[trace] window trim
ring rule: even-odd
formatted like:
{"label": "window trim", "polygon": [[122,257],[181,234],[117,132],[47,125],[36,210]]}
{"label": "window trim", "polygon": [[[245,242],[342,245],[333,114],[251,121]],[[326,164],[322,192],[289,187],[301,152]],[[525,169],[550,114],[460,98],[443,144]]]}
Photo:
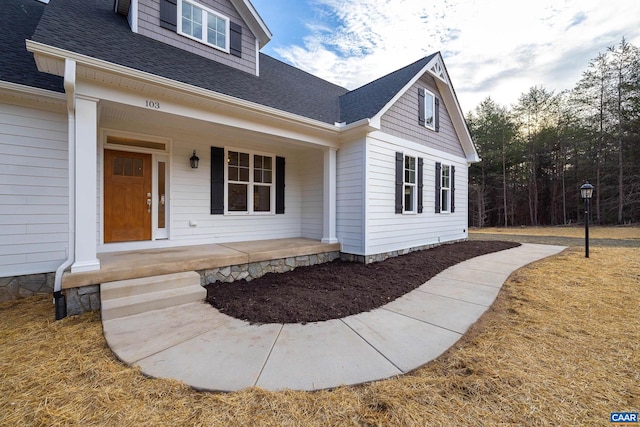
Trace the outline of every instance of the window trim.
{"label": "window trim", "polygon": [[[434,93],[428,89],[424,88],[424,126],[429,129],[436,131],[436,97]],[[429,99],[431,100],[430,105],[431,103],[431,125],[429,125],[429,118],[427,114],[429,110],[428,106],[429,104]]]}
{"label": "window trim", "polygon": [[[230,18],[215,11],[193,0],[177,0],[177,21],[176,32],[180,35],[227,53],[230,53]],[[202,10],[202,32],[203,38],[198,38],[182,31],[182,17],[183,3],[189,4]],[[225,49],[208,41],[208,14],[212,14],[225,21]]]}
{"label": "window trim", "polygon": [[[224,215],[228,215],[232,216],[236,215],[240,216],[253,215],[276,215],[276,155],[272,153],[268,153],[232,147],[224,147],[224,158],[225,162],[224,169]],[[247,188],[247,211],[235,211],[229,210],[230,205],[229,200],[229,184],[239,183],[243,184],[244,182],[229,180],[229,152],[235,152],[249,155],[249,181],[246,182]],[[271,183],[254,182],[254,156],[271,157],[272,173]],[[254,211],[254,189],[256,184],[259,186],[269,186],[270,211]]]}

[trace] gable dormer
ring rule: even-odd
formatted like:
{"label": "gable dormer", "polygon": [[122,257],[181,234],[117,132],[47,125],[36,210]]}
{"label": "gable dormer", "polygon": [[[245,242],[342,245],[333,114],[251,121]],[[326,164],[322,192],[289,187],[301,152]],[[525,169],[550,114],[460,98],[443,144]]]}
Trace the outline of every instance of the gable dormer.
{"label": "gable dormer", "polygon": [[271,38],[270,32],[249,0],[116,0],[115,11],[127,17],[132,31],[254,75],[259,75],[259,51]]}

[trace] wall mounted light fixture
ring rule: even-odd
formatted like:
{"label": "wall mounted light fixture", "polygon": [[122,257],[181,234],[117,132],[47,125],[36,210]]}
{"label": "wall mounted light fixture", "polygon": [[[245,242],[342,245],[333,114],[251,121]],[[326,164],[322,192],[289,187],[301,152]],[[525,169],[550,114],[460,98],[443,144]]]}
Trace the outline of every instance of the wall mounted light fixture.
{"label": "wall mounted light fixture", "polygon": [[199,161],[199,157],[197,157],[196,152],[194,149],[193,154],[190,158],[190,162],[191,168],[196,169],[198,168]]}

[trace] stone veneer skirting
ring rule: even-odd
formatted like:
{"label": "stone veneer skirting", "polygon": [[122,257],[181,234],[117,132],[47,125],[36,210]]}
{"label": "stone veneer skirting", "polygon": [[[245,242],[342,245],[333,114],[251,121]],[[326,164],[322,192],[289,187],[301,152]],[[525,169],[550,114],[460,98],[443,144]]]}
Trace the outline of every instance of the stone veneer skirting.
{"label": "stone veneer skirting", "polygon": [[[411,252],[429,249],[444,244],[457,243],[466,239],[419,246],[396,251],[366,256],[343,253],[337,251],[242,264],[202,270],[197,271],[201,277],[201,285],[218,282],[232,282],[236,280],[252,280],[260,277],[268,273],[283,273],[302,266],[308,266],[330,262],[338,258],[346,261],[363,263],[368,264],[407,254]],[[40,274],[0,278],[0,302],[12,300],[39,294],[51,294],[53,290],[53,285],[55,273],[44,273]],[[100,285],[91,285],[76,288],[72,288],[63,290],[66,299],[67,315],[76,315],[100,309]]]}
{"label": "stone veneer skirting", "polygon": [[289,271],[302,266],[308,266],[330,262],[340,257],[340,251],[330,252],[271,260],[243,264],[203,270],[198,271],[201,277],[201,285],[205,286],[210,283],[221,282],[229,283],[238,280],[245,280],[249,281],[260,277],[268,273],[281,273]]}
{"label": "stone veneer skirting", "polygon": [[7,277],[0,277],[0,302],[9,301],[32,296],[38,294],[52,294],[54,286],[55,273],[43,273],[37,274]]}
{"label": "stone veneer skirting", "polygon": [[469,239],[460,239],[456,240],[413,247],[395,251],[364,256],[365,255],[357,255],[345,253],[341,253],[340,258],[345,261],[356,262],[367,264],[384,261],[386,259],[403,255],[413,252],[429,249],[443,245],[456,243],[468,240]]}

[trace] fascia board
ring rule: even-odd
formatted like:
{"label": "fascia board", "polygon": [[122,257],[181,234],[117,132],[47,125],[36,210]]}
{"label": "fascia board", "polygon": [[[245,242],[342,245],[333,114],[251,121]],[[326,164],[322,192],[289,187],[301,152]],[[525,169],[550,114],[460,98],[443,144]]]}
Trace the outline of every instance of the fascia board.
{"label": "fascia board", "polygon": [[231,2],[259,41],[260,48],[264,47],[272,38],[272,34],[250,1],[246,0],[231,0]]}

